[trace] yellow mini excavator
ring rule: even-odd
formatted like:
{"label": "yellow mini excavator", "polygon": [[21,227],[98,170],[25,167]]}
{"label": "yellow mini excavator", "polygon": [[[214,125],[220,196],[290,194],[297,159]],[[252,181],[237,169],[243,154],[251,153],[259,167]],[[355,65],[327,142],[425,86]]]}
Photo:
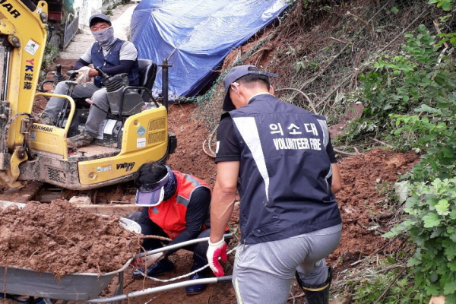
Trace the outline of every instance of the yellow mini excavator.
{"label": "yellow mini excavator", "polygon": [[[177,145],[176,137],[168,131],[167,87],[163,92],[163,100],[159,103],[155,101],[150,93],[151,82],[155,79],[157,65],[144,59],[140,64],[142,83],[140,87],[129,87],[125,83],[125,75],[113,75],[107,82],[111,110],[100,131],[97,138],[92,145],[75,150],[68,149],[66,138],[80,132],[87,116],[88,108],[78,106],[78,102],[68,96],[37,92],[39,77],[47,36],[48,7],[46,1],[40,1],[36,4],[29,0],[0,0],[0,181],[12,187],[18,186],[21,181],[39,181],[72,190],[88,190],[119,183],[130,180],[140,165],[152,161],[165,161],[169,154],[174,152]],[[54,96],[65,98],[67,104],[56,126],[40,124],[32,114],[32,106],[37,96],[49,97]],[[167,86],[168,66],[165,61],[162,66],[163,86]],[[69,73],[69,84],[77,84]]]}

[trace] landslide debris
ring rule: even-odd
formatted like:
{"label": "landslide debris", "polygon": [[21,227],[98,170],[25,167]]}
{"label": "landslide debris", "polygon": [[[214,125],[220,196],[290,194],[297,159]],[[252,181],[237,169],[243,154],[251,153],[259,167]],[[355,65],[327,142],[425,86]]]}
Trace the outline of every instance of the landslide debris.
{"label": "landslide debris", "polygon": [[116,216],[100,216],[74,206],[63,200],[55,200],[49,204],[45,204],[38,202],[30,202],[22,209],[15,205],[0,209],[0,266],[7,267],[26,268],[41,272],[53,273],[57,278],[74,273],[96,273],[100,274],[118,270],[128,261],[139,246],[140,238],[137,234],[126,229],[120,225],[120,218]]}

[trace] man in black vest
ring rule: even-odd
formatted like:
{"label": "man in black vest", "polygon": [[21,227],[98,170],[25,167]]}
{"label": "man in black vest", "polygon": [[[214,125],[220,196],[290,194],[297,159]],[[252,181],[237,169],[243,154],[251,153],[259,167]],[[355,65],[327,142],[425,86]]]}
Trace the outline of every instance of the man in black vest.
{"label": "man in black vest", "polygon": [[[109,109],[109,105],[106,88],[104,86],[104,78],[95,68],[98,68],[108,75],[113,75],[127,73],[130,85],[135,86],[139,85],[140,77],[137,58],[139,53],[133,43],[119,39],[114,36],[114,31],[111,22],[107,16],[103,14],[95,14],[90,17],[89,21],[90,29],[96,41],[92,45],[80,58],[76,63],[74,69],[86,74],[90,77],[94,77],[94,82],[76,85],[72,93],[72,98],[90,98],[92,103],[84,131],[74,137],[68,138],[67,142],[68,146],[77,148],[88,145],[98,136],[100,127]],[[58,114],[64,108],[65,100],[61,98],[51,97],[41,117],[41,123],[51,125],[55,124]],[[68,85],[64,82],[59,82],[53,93],[58,94],[66,95],[68,91]],[[93,64],[94,68],[89,68],[89,64]]]}
{"label": "man in black vest", "polygon": [[237,248],[233,276],[233,282],[238,303],[252,303],[273,304],[286,303],[294,276],[304,292],[308,304],[328,304],[332,267],[326,268],[325,258],[338,246],[341,234],[341,217],[334,195],[341,188],[339,173],[325,118],[281,101],[274,96],[268,77],[277,75],[264,72],[251,64],[232,68],[223,81],[226,92],[223,108],[227,112],[222,116],[217,133],[217,148],[216,152],[217,176],[211,201],[211,230],[207,258],[215,276],[223,276],[224,272],[219,260],[226,261],[226,244],[223,239],[224,228],[232,215],[237,189],[241,198],[240,215],[241,244]]}

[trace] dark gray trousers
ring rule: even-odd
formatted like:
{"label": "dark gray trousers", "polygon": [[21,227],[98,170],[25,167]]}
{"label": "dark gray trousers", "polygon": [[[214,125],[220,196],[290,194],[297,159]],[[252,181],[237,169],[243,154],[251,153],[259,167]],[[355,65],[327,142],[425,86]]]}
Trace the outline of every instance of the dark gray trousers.
{"label": "dark gray trousers", "polygon": [[[99,134],[100,127],[103,121],[106,117],[106,114],[109,110],[109,102],[107,96],[106,88],[98,88],[92,83],[85,83],[86,86],[80,85],[75,86],[71,95],[74,98],[90,98],[94,104],[96,104],[99,108],[92,105],[89,111],[89,115],[85,126],[85,130],[93,134]],[[66,100],[62,98],[52,97],[48,102],[44,111],[43,110],[43,115],[49,116],[54,121],[56,121],[58,114],[64,107]],[[57,84],[54,91],[55,94],[68,95],[68,84],[64,81]]]}

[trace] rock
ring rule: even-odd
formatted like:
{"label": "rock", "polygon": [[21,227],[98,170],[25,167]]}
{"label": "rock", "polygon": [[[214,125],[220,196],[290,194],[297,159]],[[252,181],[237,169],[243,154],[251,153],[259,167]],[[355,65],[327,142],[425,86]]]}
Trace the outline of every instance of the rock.
{"label": "rock", "polygon": [[84,196],[74,196],[68,201],[71,203],[84,204],[92,204],[90,197]]}
{"label": "rock", "polygon": [[408,196],[408,190],[409,182],[405,181],[401,182],[396,182],[394,186],[396,195],[398,196],[399,203],[403,203],[407,200]]}

